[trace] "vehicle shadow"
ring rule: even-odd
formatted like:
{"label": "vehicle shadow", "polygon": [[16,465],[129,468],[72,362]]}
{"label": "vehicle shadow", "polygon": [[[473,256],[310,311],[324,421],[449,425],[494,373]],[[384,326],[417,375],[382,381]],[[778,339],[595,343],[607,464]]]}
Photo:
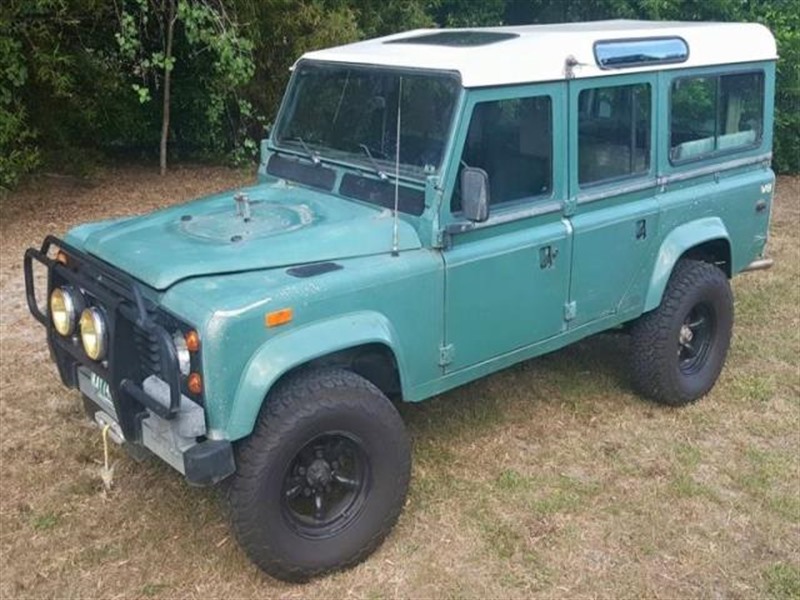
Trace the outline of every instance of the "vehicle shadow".
{"label": "vehicle shadow", "polygon": [[554,352],[519,363],[501,371],[451,390],[420,403],[401,403],[399,409],[413,436],[423,436],[465,432],[469,429],[476,433],[496,425],[504,419],[504,415],[519,412],[527,414],[539,407],[552,405],[561,406],[573,413],[592,413],[600,403],[627,403],[632,400],[645,402],[633,392],[629,371],[630,355],[630,337],[620,329],[592,336]]}

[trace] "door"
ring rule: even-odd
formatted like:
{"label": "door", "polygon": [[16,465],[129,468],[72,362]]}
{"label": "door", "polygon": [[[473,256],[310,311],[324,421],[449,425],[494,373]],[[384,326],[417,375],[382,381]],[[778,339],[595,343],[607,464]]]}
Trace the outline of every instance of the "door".
{"label": "door", "polygon": [[657,234],[658,214],[654,150],[656,137],[655,113],[656,74],[644,74],[570,81],[570,197],[566,210],[573,228],[572,269],[568,311],[570,329],[603,318],[618,319],[641,310],[649,278],[645,270],[651,263],[650,257]]}
{"label": "door", "polygon": [[457,371],[558,334],[565,329],[563,311],[568,289],[570,258],[569,228],[562,215],[562,203],[566,193],[564,132],[566,124],[564,83],[470,91],[467,102],[450,172],[456,174],[465,166],[483,168],[489,176],[490,212],[488,220],[482,223],[467,222],[461,214],[458,176],[449,184],[453,191],[449,209],[443,214],[449,236],[449,243],[445,251],[445,338],[441,361],[445,372]]}

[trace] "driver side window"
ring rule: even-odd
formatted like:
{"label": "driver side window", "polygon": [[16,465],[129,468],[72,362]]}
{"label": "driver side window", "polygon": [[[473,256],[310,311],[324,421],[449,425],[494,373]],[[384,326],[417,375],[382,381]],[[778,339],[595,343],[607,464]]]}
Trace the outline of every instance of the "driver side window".
{"label": "driver side window", "polygon": [[473,110],[461,160],[458,179],[451,203],[451,211],[456,212],[461,211],[460,172],[464,166],[477,167],[486,171],[489,177],[490,203],[493,206],[528,198],[549,194],[552,188],[552,103],[549,96],[532,97],[483,102],[476,104]]}

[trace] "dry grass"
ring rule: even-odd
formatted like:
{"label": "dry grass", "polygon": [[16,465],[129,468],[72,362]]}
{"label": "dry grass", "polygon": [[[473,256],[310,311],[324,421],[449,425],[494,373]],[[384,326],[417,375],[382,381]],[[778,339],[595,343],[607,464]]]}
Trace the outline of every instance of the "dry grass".
{"label": "dry grass", "polygon": [[191,489],[167,467],[156,462],[136,464],[115,448],[116,488],[104,496],[97,473],[103,450],[98,432],[83,422],[77,393],[63,389],[47,356],[42,331],[24,308],[21,255],[47,232],[62,233],[77,221],[145,210],[246,181],[246,174],[223,170],[183,168],[164,178],[136,169],[105,172],[89,183],[44,179],[2,201],[0,408],[0,597],[274,597],[278,598],[395,597],[800,597],[800,179],[780,178],[770,248],[778,263],[772,271],[743,276],[735,281],[737,320],[732,350],[724,374],[712,394],[694,406],[675,411],[644,402],[630,392],[626,368],[628,340],[622,335],[597,336],[565,350],[513,368],[403,412],[414,438],[414,471],[410,499],[397,529],[376,555],[358,568],[298,587],[273,581],[251,566],[231,538],[215,492]]}

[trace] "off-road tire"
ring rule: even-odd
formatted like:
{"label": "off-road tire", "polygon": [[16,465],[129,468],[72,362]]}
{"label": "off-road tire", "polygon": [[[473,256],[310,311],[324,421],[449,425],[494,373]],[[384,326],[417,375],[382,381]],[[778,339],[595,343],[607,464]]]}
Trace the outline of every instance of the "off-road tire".
{"label": "off-road tire", "polygon": [[[375,551],[396,523],[405,501],[410,477],[410,443],[402,420],[396,409],[381,391],[367,380],[349,371],[332,368],[302,371],[277,384],[266,400],[252,434],[237,447],[237,469],[228,489],[229,510],[233,529],[240,544],[250,559],[265,572],[279,579],[297,582],[328,572],[354,566]],[[291,466],[308,440],[331,431],[342,432],[357,438],[362,445],[369,467],[369,488],[355,516],[342,528],[329,537],[310,539],[298,531],[285,507],[283,484]]]}
{"label": "off-road tire", "polygon": [[[631,329],[632,369],[634,387],[642,395],[663,404],[679,406],[696,401],[712,389],[723,367],[730,343],[734,314],[732,293],[725,273],[714,264],[688,259],[678,261],[671,275],[659,307],[639,318]],[[693,310],[697,310],[702,306],[713,321],[713,330],[707,335],[710,342],[702,359],[693,370],[682,369],[681,350],[682,329]]]}

